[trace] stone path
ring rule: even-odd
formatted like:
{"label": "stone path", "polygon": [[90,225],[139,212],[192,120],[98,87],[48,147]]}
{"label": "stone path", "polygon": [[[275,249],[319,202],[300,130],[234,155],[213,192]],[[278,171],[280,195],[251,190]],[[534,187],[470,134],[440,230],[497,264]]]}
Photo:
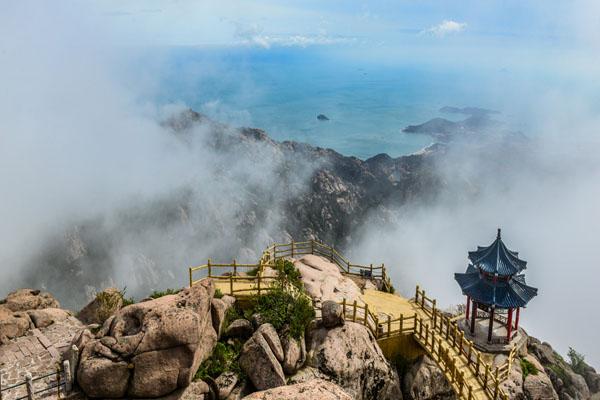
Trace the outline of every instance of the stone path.
{"label": "stone path", "polygon": [[[28,371],[34,379],[55,372],[57,364],[61,361],[63,353],[68,349],[70,341],[84,327],[75,317],[69,317],[67,320],[53,324],[46,328],[30,330],[27,335],[11,340],[8,344],[0,345],[0,375],[3,388],[23,382]],[[25,385],[2,393],[2,400],[14,400],[26,395]],[[56,382],[56,375],[34,381],[34,390],[40,390],[48,385]],[[56,397],[56,389],[49,392],[39,394],[39,397],[51,398]]]}

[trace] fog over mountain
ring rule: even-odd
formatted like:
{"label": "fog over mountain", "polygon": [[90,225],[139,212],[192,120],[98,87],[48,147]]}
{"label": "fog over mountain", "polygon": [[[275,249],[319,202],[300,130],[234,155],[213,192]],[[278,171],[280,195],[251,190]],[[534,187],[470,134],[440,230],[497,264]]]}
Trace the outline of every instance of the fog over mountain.
{"label": "fog over mountain", "polygon": [[[189,111],[188,105],[177,102],[165,106],[149,100],[156,84],[146,70],[130,81],[132,65],[140,66],[136,51],[116,45],[115,35],[93,19],[80,18],[81,5],[27,7],[11,2],[0,16],[0,178],[2,197],[0,211],[0,298],[17,286],[47,287],[69,307],[77,307],[96,289],[111,285],[127,288],[128,295],[141,296],[149,290],[185,284],[186,267],[208,259],[255,261],[263,247],[274,241],[315,237],[339,246],[357,262],[386,262],[397,288],[409,295],[418,281],[444,305],[464,301],[451,273],[465,270],[467,251],[492,242],[497,228],[502,227],[506,243],[528,261],[527,281],[541,290],[522,315],[526,329],[563,351],[572,345],[598,365],[600,355],[595,335],[600,326],[596,311],[600,228],[600,148],[597,97],[568,84],[537,94],[538,101],[522,112],[531,130],[518,135],[504,129],[488,128],[483,135],[459,137],[447,144],[435,144],[418,153],[395,158],[382,154],[363,160],[301,143],[273,141],[263,130],[237,128]],[[148,71],[161,70],[160,51]],[[480,107],[459,101],[451,107]],[[589,65],[573,65],[572,70],[589,69]],[[529,87],[517,87],[514,92],[529,92]],[[494,120],[503,120],[503,114],[493,114]]]}

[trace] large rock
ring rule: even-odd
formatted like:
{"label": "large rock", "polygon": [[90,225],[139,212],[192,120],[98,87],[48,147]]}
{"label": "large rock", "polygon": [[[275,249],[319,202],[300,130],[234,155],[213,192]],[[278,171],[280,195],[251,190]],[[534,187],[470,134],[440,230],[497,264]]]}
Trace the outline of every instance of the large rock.
{"label": "large rock", "polygon": [[297,372],[303,365],[306,359],[306,349],[304,337],[297,339],[294,338],[289,335],[285,335],[281,341],[284,354],[284,358],[282,365],[285,374],[291,375]]}
{"label": "large rock", "polygon": [[330,329],[322,327],[311,332],[307,358],[307,364],[317,369],[331,380],[340,386],[356,400],[379,399],[397,399],[402,397],[398,377],[394,369],[385,358],[372,333],[362,325],[348,322],[343,326]]}
{"label": "large rock", "polygon": [[0,344],[6,343],[11,339],[25,335],[32,325],[29,315],[25,312],[14,312],[6,307],[5,305],[0,305]]}
{"label": "large rock", "polygon": [[52,308],[59,308],[60,306],[59,302],[49,293],[38,290],[30,289],[20,289],[10,293],[4,300],[0,301],[0,304],[4,304],[8,309],[15,312],[18,311],[26,311],[35,309]]}
{"label": "large rock", "polygon": [[286,384],[284,372],[279,362],[273,353],[269,344],[261,332],[257,331],[252,336],[243,346],[241,352],[239,359],[239,364],[242,369],[248,376],[255,387],[259,390],[264,390],[282,386]]}
{"label": "large rock", "polygon": [[334,301],[327,300],[322,303],[322,311],[321,309],[322,317],[322,322],[324,327],[329,328],[335,328],[333,327],[344,325],[344,320],[343,309],[341,305]]}
{"label": "large rock", "polygon": [[123,304],[123,294],[116,288],[108,288],[98,293],[97,293],[93,300],[86,305],[78,314],[77,317],[86,324],[103,324],[105,320],[122,308]]}
{"label": "large rock", "polygon": [[224,296],[221,299],[213,298],[211,302],[211,313],[213,325],[218,337],[220,338],[224,328],[225,317],[228,311],[233,305],[235,302],[235,298],[228,296]]}
{"label": "large rock", "polygon": [[250,321],[243,319],[237,319],[232,322],[229,325],[226,329],[224,333],[225,337],[234,338],[241,338],[245,339],[253,335],[254,329]]}
{"label": "large rock", "polygon": [[259,326],[256,332],[262,334],[264,338],[267,342],[276,359],[280,362],[284,362],[284,353],[281,342],[279,338],[278,334],[272,324],[268,323]]}
{"label": "large rock", "polygon": [[338,302],[345,298],[348,301],[360,300],[361,290],[352,279],[342,275],[337,265],[322,257],[314,255],[306,255],[294,262],[294,266],[299,270],[305,288],[308,293],[314,300],[319,301],[332,300]]}
{"label": "large rock", "polygon": [[[186,387],[191,381],[201,362],[209,356],[216,342],[216,333],[213,328],[211,316],[211,301],[214,294],[214,287],[211,280],[205,280],[191,288],[185,289],[177,294],[165,296],[157,299],[128,306],[118,311],[112,319],[106,321],[96,339],[86,338],[81,354],[77,377],[80,387],[89,397],[122,397],[123,393],[132,398],[164,396],[178,389]],[[111,380],[109,385],[97,383],[107,379]],[[125,364],[126,373],[122,370]]]}
{"label": "large rock", "polygon": [[311,399],[326,400],[352,400],[352,397],[334,383],[319,379],[315,379],[307,382],[256,392],[251,394],[243,398],[245,400],[278,400],[282,399],[289,400],[307,400]]}
{"label": "large rock", "polygon": [[545,373],[543,367],[537,359],[531,355],[529,355],[524,358],[535,366],[538,372],[534,374],[531,373],[526,376],[523,382],[523,391],[527,399],[532,400],[558,400],[558,395],[555,390],[549,377]]}
{"label": "large rock", "polygon": [[72,314],[67,311],[59,308],[47,308],[43,309],[38,309],[26,311],[36,328],[43,328],[47,327],[56,322],[60,322],[66,320]]}
{"label": "large rock", "polygon": [[403,379],[403,393],[406,398],[415,400],[448,399],[452,399],[456,397],[451,386],[445,378],[439,367],[427,356],[421,356],[408,370]]}

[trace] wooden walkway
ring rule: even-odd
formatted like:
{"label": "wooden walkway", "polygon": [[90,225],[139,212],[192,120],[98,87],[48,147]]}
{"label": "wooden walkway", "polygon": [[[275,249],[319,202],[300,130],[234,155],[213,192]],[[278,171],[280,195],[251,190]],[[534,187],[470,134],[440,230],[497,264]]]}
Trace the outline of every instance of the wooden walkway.
{"label": "wooden walkway", "polygon": [[[357,301],[349,302],[344,299],[341,304],[346,319],[365,325],[380,343],[411,337],[438,365],[460,400],[507,400],[508,396],[500,387],[501,383],[507,379],[515,354],[514,350],[509,354],[507,362],[500,367],[494,368],[485,360],[489,357],[475,349],[472,342],[464,338],[463,332],[458,329],[455,319],[439,311],[436,306],[436,300],[426,296],[424,291],[417,286],[414,298],[409,299],[390,293],[391,285],[384,266],[378,267],[352,264],[334,249],[317,241],[285,244],[275,244],[266,250],[257,264],[216,264],[209,262],[203,266],[189,268],[190,286],[206,277],[212,277],[217,288],[224,294],[248,298],[264,293],[272,288],[275,278],[261,275],[266,266],[274,267],[275,260],[309,254],[321,255],[338,265],[342,274],[366,277],[375,281],[384,290],[364,290],[361,300],[365,305],[358,305]],[[205,277],[195,280],[194,273],[205,271]],[[253,276],[239,273],[244,271],[253,271]]]}

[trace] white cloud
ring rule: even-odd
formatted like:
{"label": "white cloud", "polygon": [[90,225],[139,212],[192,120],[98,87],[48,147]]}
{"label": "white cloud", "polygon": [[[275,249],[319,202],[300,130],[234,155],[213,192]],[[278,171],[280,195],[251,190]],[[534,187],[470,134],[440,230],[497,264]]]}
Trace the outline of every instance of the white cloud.
{"label": "white cloud", "polygon": [[256,24],[245,25],[235,22],[236,27],[235,36],[238,40],[233,43],[239,45],[256,46],[268,49],[273,46],[290,47],[306,47],[316,45],[328,45],[350,43],[356,42],[356,38],[328,36],[325,29],[320,29],[318,35],[305,35],[301,34],[287,35],[273,35],[263,34],[264,30],[260,25]]}
{"label": "white cloud", "polygon": [[449,34],[453,34],[458,33],[464,31],[467,26],[466,23],[459,22],[451,20],[445,20],[440,23],[420,32],[420,34],[431,35],[443,37]]}

